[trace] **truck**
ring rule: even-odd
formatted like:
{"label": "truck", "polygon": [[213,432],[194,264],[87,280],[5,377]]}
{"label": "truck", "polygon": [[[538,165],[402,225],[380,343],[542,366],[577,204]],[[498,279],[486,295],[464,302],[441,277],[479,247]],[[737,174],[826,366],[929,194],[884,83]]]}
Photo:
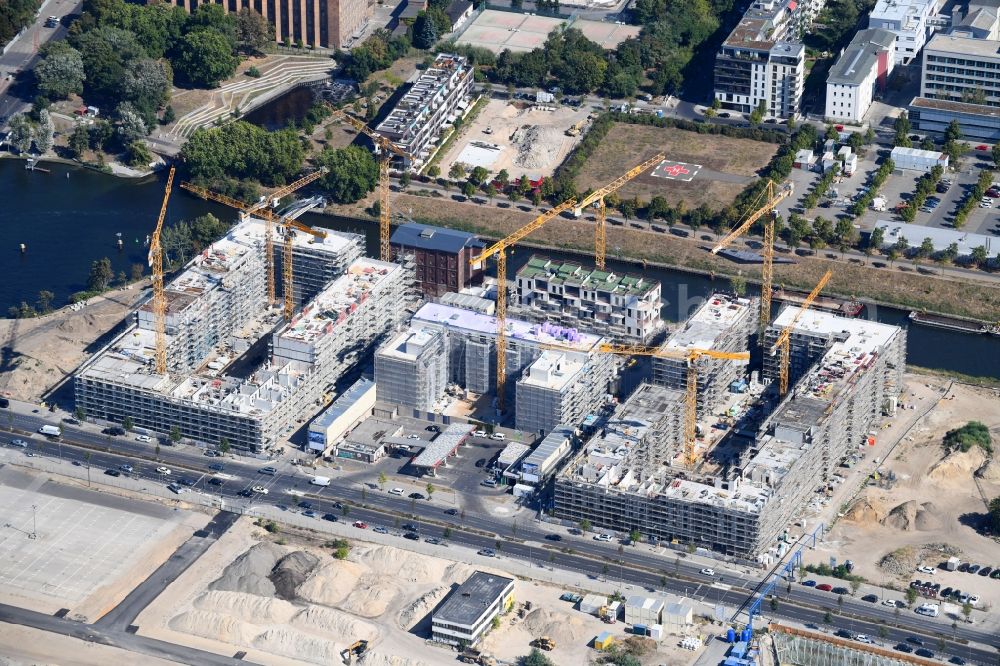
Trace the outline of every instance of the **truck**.
{"label": "truck", "polygon": [[331,478],[322,476],[315,476],[310,482],[310,484],[320,486],[329,486],[331,483]]}
{"label": "truck", "polygon": [[60,437],[62,433],[60,427],[52,425],[43,425],[38,431],[39,433],[44,435],[48,437]]}

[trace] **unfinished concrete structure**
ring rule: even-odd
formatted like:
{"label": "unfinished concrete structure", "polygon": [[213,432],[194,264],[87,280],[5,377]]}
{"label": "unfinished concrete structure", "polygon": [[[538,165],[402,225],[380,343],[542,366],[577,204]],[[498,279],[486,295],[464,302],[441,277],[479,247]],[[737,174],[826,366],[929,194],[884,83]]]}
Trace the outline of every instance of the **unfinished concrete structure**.
{"label": "unfinished concrete structure", "polygon": [[[876,430],[884,403],[901,391],[905,354],[905,332],[899,327],[807,310],[794,329],[791,348],[793,389],[771,414],[762,419],[757,433],[724,467],[706,461],[693,471],[675,466],[683,398],[680,391],[641,412],[634,407],[634,400],[650,394],[645,386],[619,408],[605,433],[591,440],[556,479],[555,510],[558,516],[577,521],[587,518],[596,526],[625,532],[634,528],[662,539],[676,540],[749,560],[765,555],[804,505],[846,455],[867,443],[869,430]],[[787,307],[768,330],[765,338],[770,344],[797,313],[797,308]],[[663,403],[670,402],[676,415],[672,424],[656,424],[656,415],[669,408]],[[778,358],[765,354],[765,376],[776,377]],[[628,424],[628,432],[611,427],[616,423]]]}
{"label": "unfinished concrete structure", "polygon": [[[715,350],[729,352],[746,352],[749,348],[751,335],[756,331],[759,309],[756,299],[748,299],[720,293],[715,293],[679,328],[670,335],[661,349],[677,352],[679,356],[689,349]],[[745,365],[726,360],[715,359],[703,356],[696,361],[698,373],[698,411],[711,411],[720,404],[731,383],[743,376]],[[685,389],[687,385],[688,361],[684,358],[654,357],[652,363],[653,372],[652,382],[669,388]]]}
{"label": "unfinished concrete structure", "polygon": [[377,126],[376,131],[392,141],[413,156],[413,160],[399,157],[395,160],[399,168],[414,168],[422,166],[433,154],[439,135],[468,109],[473,82],[473,69],[465,57],[453,54],[442,53],[437,55],[432,65],[419,73],[411,88],[399,101],[387,117]]}
{"label": "unfinished concrete structure", "polygon": [[[87,362],[75,376],[76,403],[91,417],[118,423],[128,415],[135,425],[166,434],[176,427],[184,437],[212,444],[226,439],[232,447],[256,453],[277,441],[285,429],[321,402],[335,381],[366,354],[381,337],[396,326],[404,285],[403,269],[394,264],[365,259],[357,260],[289,322],[276,327],[278,317],[267,309],[262,261],[253,257],[263,253],[263,236],[251,233],[257,222],[251,220],[237,225],[227,237],[204,251],[177,280],[187,287],[199,278],[206,287],[176,300],[188,312],[200,312],[201,316],[175,322],[173,334],[168,328],[168,351],[184,345],[200,351],[214,344],[196,360],[193,351],[164,376],[154,372],[154,332],[137,322]],[[270,346],[270,354],[261,363],[257,356]],[[231,319],[213,321],[230,313]],[[212,299],[202,306],[198,299]]]}
{"label": "unfinished concrete structure", "polygon": [[616,359],[613,355],[565,352],[556,350],[547,350],[526,369],[516,384],[515,399],[515,423],[517,430],[544,435],[550,432],[559,424],[578,424],[590,413],[597,411],[609,398],[609,388],[616,371]]}
{"label": "unfinished concrete structure", "polygon": [[398,334],[376,352],[375,361],[376,395],[379,402],[411,407],[426,412],[435,411],[436,404],[447,388],[448,371],[445,332],[433,329],[412,328]]}
{"label": "unfinished concrete structure", "polygon": [[[293,302],[296,309],[300,308],[311,300],[334,279],[343,274],[349,265],[363,255],[364,239],[359,235],[324,230],[327,236],[321,239],[305,233],[296,233],[293,239],[292,263],[293,269]],[[274,242],[276,276],[280,276],[280,269],[284,264],[284,243]],[[284,298],[284,285],[282,280],[276,278],[276,291],[279,298]]]}
{"label": "unfinished concrete structure", "polygon": [[587,269],[576,263],[555,261],[545,257],[534,256],[517,272],[511,311],[528,320],[581,328],[623,342],[644,343],[663,329],[663,322],[660,315],[661,301],[661,283],[640,276],[620,275],[610,271]]}
{"label": "unfinished concrete structure", "polygon": [[[445,331],[447,335],[449,382],[456,384],[475,394],[485,394],[496,390],[496,318],[489,315],[439,303],[426,303],[414,314],[412,326]],[[508,386],[514,386],[514,382],[524,369],[542,354],[545,345],[557,345],[576,352],[594,353],[603,339],[598,336],[556,326],[534,324],[507,317],[507,366]]]}

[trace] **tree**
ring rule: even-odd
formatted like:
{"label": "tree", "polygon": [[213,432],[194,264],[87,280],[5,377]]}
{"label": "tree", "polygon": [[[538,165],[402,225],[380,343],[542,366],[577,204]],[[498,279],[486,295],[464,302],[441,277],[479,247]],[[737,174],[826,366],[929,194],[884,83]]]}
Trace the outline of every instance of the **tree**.
{"label": "tree", "polygon": [[427,171],[427,175],[431,178],[435,178],[435,179],[439,177],[441,172],[439,165],[434,164],[429,167]]}
{"label": "tree", "polygon": [[967,601],[963,605],[961,611],[965,618],[966,622],[971,622],[970,618],[972,613],[973,608],[972,604]]}
{"label": "tree", "polygon": [[491,183],[487,183],[484,189],[484,193],[491,202],[497,194],[497,190],[496,186]]}
{"label": "tree", "polygon": [[363,198],[376,187],[379,176],[378,165],[370,152],[359,146],[349,146],[338,149],[324,149],[317,162],[329,170],[322,180],[323,186],[337,203],[353,203]]}
{"label": "tree", "polygon": [[1000,497],[996,497],[990,501],[987,516],[989,528],[993,534],[1000,534]]}
{"label": "tree", "polygon": [[621,211],[624,218],[628,220],[636,216],[637,211],[637,207],[636,203],[634,199],[623,201],[621,205]]}
{"label": "tree", "polygon": [[980,447],[987,453],[992,453],[992,442],[989,428],[981,422],[971,421],[961,427],[948,431],[945,435],[943,441],[944,446],[950,451],[958,450],[965,452],[976,446]]}
{"label": "tree", "polygon": [[732,292],[738,296],[742,296],[746,293],[747,285],[747,280],[740,274],[730,277],[730,285]]}
{"label": "tree", "polygon": [[451,165],[449,172],[449,178],[456,181],[464,179],[466,175],[466,170],[464,164],[460,162],[456,162]]}
{"label": "tree", "polygon": [[168,104],[165,108],[162,118],[160,122],[164,125],[168,125],[176,120],[176,115],[174,110],[172,106]]}
{"label": "tree", "polygon": [[824,138],[827,140],[832,140],[836,141],[839,139],[840,133],[832,123],[827,126]]}
{"label": "tree", "polygon": [[641,540],[641,532],[637,528],[633,528],[629,533],[629,538],[630,542],[634,545],[638,544]]}
{"label": "tree", "polygon": [[55,296],[53,292],[46,290],[42,290],[38,292],[37,305],[37,309],[41,314],[45,314],[51,311],[51,305]]}
{"label": "tree", "polygon": [[438,41],[438,32],[433,20],[428,15],[426,11],[421,11],[418,15],[413,25],[413,43],[415,47],[422,49],[429,49]]}
{"label": "tree", "polygon": [[476,191],[476,186],[470,181],[466,181],[462,188],[462,192],[464,196],[471,199],[475,195]]}
{"label": "tree", "polygon": [[78,125],[68,139],[68,148],[76,159],[82,159],[83,156],[89,145],[89,133],[86,127],[82,125]]}
{"label": "tree", "polygon": [[54,42],[43,50],[45,55],[33,69],[39,94],[51,100],[63,99],[71,95],[82,93],[85,74],[81,53],[64,42]]}
{"label": "tree", "polygon": [[961,127],[957,119],[953,119],[949,124],[944,133],[945,144],[961,140],[962,136]]}
{"label": "tree", "polygon": [[483,166],[475,166],[469,176],[469,180],[478,186],[483,184],[487,180],[489,173]]}
{"label": "tree", "polygon": [[77,420],[82,421],[86,421],[86,415],[87,417],[86,411],[83,407],[77,406],[74,411],[74,415]]}
{"label": "tree", "polygon": [[[174,60],[174,70],[185,83],[197,87],[211,88],[217,86],[221,80],[231,77],[234,73],[239,61],[232,53],[232,47],[227,39],[221,34],[204,30],[188,34],[181,38],[177,48],[177,56]],[[204,8],[221,6],[209,4],[198,7],[199,12]]]}
{"label": "tree", "polygon": [[221,437],[217,446],[217,450],[223,455],[228,454],[231,448],[230,441],[225,437]]}
{"label": "tree", "polygon": [[126,145],[144,137],[148,135],[148,129],[145,122],[142,117],[129,101],[120,103],[116,112],[119,118],[119,124],[117,130],[122,142]]}
{"label": "tree", "polygon": [[52,148],[54,141],[54,127],[48,110],[43,109],[39,113],[39,121],[34,136],[35,147],[40,155],[47,153]]}
{"label": "tree", "polygon": [[113,278],[113,273],[110,259],[106,257],[93,261],[87,283],[87,287],[89,291],[102,292],[108,288]]}
{"label": "tree", "polygon": [[831,612],[829,610],[825,610],[823,618],[823,622],[826,624],[832,624],[833,620]]}
{"label": "tree", "polygon": [[432,483],[428,482],[425,487],[425,489],[429,501],[432,498],[433,494],[436,490],[436,487]]}
{"label": "tree", "polygon": [[140,140],[136,140],[128,144],[126,151],[126,160],[129,166],[140,168],[147,168],[154,160],[152,153],[146,143]]}
{"label": "tree", "polygon": [[126,432],[131,432],[134,427],[134,422],[131,416],[126,415],[123,419],[122,426]]}
{"label": "tree", "polygon": [[237,13],[235,30],[236,40],[241,52],[251,55],[261,55],[274,41],[274,28],[261,14],[250,8],[246,7]]}
{"label": "tree", "polygon": [[24,114],[18,114],[10,118],[8,126],[8,142],[20,153],[26,153],[31,149],[33,132],[30,122]]}
{"label": "tree", "polygon": [[223,37],[228,45],[231,52],[237,45],[237,22],[235,16],[227,13],[223,6],[212,3],[200,4],[190,16],[187,22],[187,27],[190,34],[201,32],[209,32]]}
{"label": "tree", "polygon": [[767,104],[766,100],[762,99],[756,108],[751,112],[749,120],[752,125],[759,125],[763,119],[767,112]]}
{"label": "tree", "polygon": [[909,138],[911,128],[907,113],[903,110],[894,122],[895,138],[894,145],[898,147],[911,147],[912,144]]}
{"label": "tree", "polygon": [[1000,143],[995,143],[991,150],[991,155],[993,160],[996,167],[1000,167]]}
{"label": "tree", "polygon": [[932,240],[930,237],[926,237],[922,242],[920,246],[917,250],[917,256],[922,259],[930,257],[934,251],[934,245]]}
{"label": "tree", "polygon": [[986,247],[981,245],[974,248],[973,249],[970,256],[971,263],[978,268],[984,265],[988,259]]}
{"label": "tree", "polygon": [[905,596],[907,607],[912,607],[916,600],[917,600],[918,594],[915,588],[910,587],[905,590]]}
{"label": "tree", "polygon": [[400,186],[405,189],[411,184],[411,180],[412,178],[409,171],[404,171],[400,178]]}
{"label": "tree", "polygon": [[180,442],[182,438],[182,434],[181,429],[175,425],[170,428],[169,434],[169,438],[172,443],[176,444]]}
{"label": "tree", "polygon": [[538,648],[534,647],[531,651],[522,661],[523,666],[555,666],[555,663],[551,660]]}
{"label": "tree", "polygon": [[140,58],[129,63],[125,71],[121,86],[123,98],[132,104],[134,108],[142,117],[147,127],[156,122],[155,114],[168,100],[172,82],[169,67],[166,63],[148,58]]}
{"label": "tree", "polygon": [[592,522],[588,519],[585,518],[580,521],[579,525],[579,529],[585,534],[589,532],[592,528]]}
{"label": "tree", "polygon": [[870,234],[867,246],[875,251],[880,251],[884,243],[884,228],[880,227],[875,227]]}
{"label": "tree", "polygon": [[849,584],[851,591],[851,595],[856,596],[861,586],[861,580],[855,577],[850,579]]}
{"label": "tree", "polygon": [[377,478],[378,484],[382,490],[384,490],[384,486],[387,482],[387,477],[384,472],[380,472]]}

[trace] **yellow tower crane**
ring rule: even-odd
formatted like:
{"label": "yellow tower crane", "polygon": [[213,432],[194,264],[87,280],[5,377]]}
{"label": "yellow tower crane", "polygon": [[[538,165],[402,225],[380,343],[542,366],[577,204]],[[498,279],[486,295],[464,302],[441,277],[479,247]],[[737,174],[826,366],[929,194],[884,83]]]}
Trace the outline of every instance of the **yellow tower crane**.
{"label": "yellow tower crane", "polygon": [[295,230],[311,234],[316,238],[323,239],[327,238],[327,233],[313,228],[289,218],[281,218],[279,223],[285,226],[284,239],[283,264],[284,317],[286,321],[291,321],[294,309],[293,268],[293,248],[292,243]]}
{"label": "yellow tower crane", "polygon": [[280,199],[323,176],[328,170],[323,167],[268,195],[255,204],[248,204],[227,196],[187,182],[182,182],[181,187],[205,199],[221,203],[240,211],[240,221],[244,220],[251,216],[262,218],[265,222],[265,235],[268,302],[272,305],[276,303],[276,289],[273,242],[275,217],[270,208],[274,207]]}
{"label": "yellow tower crane", "polygon": [[666,349],[661,347],[623,344],[606,344],[599,345],[598,352],[632,356],[636,355],[683,359],[688,362],[685,397],[685,425],[684,432],[685,462],[692,467],[697,461],[695,450],[697,417],[697,361],[703,357],[725,360],[748,362],[750,358],[749,352],[727,352],[709,349]]}
{"label": "yellow tower crane", "polygon": [[495,256],[497,264],[497,299],[495,316],[497,327],[496,352],[496,388],[498,409],[503,410],[505,402],[506,366],[506,303],[507,297],[506,288],[506,250],[563,212],[572,209],[576,203],[576,199],[569,199],[539,216],[531,222],[487,248],[479,255],[469,260],[472,267],[480,267],[490,256]]}
{"label": "yellow tower crane", "polygon": [[415,157],[387,138],[370,129],[363,121],[340,110],[333,109],[333,119],[344,119],[356,129],[370,138],[378,149],[380,222],[379,226],[380,242],[380,259],[384,261],[391,261],[390,234],[390,228],[391,216],[389,204],[389,167],[394,154],[411,160]]}
{"label": "yellow tower crane", "polygon": [[151,238],[148,258],[152,271],[153,296],[152,301],[155,331],[155,369],[158,374],[167,374],[166,325],[167,306],[164,286],[163,263],[163,252],[161,242],[161,232],[166,213],[176,168],[171,167],[167,181],[160,211],[155,230]]}
{"label": "yellow tower crane", "polygon": [[[745,220],[722,239],[718,243],[710,252],[716,254],[731,244],[733,240],[748,232],[755,222],[765,215],[773,212],[777,204],[792,194],[792,188],[790,183],[776,192],[774,181],[768,180],[765,188],[754,204],[759,203],[762,197],[766,195],[766,201],[750,213]],[[770,323],[772,291],[775,224],[773,215],[764,222],[764,239],[761,294],[761,303],[759,327],[760,337],[762,341],[764,328]]]}
{"label": "yellow tower crane", "polygon": [[782,329],[771,349],[772,355],[780,349],[779,395],[783,396],[788,392],[790,359],[790,337],[796,324],[802,315],[812,304],[831,278],[833,272],[828,270],[799,307],[798,311],[790,323]]}
{"label": "yellow tower crane", "polygon": [[579,202],[574,211],[574,216],[579,217],[584,209],[594,203],[598,204],[597,220],[595,224],[595,265],[602,271],[605,267],[606,243],[606,213],[605,198],[647,170],[662,162],[665,158],[665,154],[657,154],[605,186],[596,190]]}

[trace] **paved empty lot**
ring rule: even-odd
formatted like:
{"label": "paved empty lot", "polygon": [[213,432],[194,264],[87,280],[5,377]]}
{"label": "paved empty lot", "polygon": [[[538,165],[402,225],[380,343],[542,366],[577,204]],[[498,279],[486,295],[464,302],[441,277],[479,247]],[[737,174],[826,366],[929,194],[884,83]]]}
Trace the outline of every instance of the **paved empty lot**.
{"label": "paved empty lot", "polygon": [[48,611],[66,608],[77,611],[85,604],[89,613],[106,610],[115,600],[143,578],[132,578],[150,565],[154,567],[175,548],[175,533],[189,513],[146,502],[102,494],[82,488],[54,483],[42,475],[34,475],[6,467],[0,469],[0,505],[5,509],[0,528],[0,599],[24,607]]}

